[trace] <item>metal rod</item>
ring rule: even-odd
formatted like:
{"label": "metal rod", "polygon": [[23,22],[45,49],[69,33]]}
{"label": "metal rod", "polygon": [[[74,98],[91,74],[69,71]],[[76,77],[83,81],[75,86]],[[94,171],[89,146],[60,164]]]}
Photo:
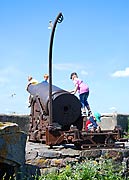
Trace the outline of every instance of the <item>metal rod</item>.
{"label": "metal rod", "polygon": [[52,125],[53,120],[52,117],[53,119],[52,114],[53,114],[52,109],[52,54],[53,42],[55,30],[57,23],[61,23],[63,21],[63,17],[62,13],[59,13],[55,20],[54,24],[53,24],[51,36],[50,40],[49,53],[49,125]]}

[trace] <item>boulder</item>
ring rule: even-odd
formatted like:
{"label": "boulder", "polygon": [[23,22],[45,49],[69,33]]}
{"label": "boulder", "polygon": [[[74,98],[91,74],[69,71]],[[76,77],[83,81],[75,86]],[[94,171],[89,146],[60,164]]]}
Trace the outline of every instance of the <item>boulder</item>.
{"label": "boulder", "polygon": [[24,166],[25,162],[25,151],[27,135],[19,129],[18,125],[16,123],[4,122],[5,123],[0,122],[0,174],[6,174],[6,180],[8,176],[13,176],[14,172],[16,174],[15,170],[13,169],[17,169],[17,172],[20,166]]}

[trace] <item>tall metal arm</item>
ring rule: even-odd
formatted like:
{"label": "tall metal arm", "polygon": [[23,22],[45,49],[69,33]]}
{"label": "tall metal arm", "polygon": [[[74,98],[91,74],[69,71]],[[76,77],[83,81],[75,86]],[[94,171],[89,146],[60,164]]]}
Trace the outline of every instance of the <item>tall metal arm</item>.
{"label": "tall metal arm", "polygon": [[49,53],[49,125],[52,125],[52,53],[53,43],[54,35],[57,23],[61,23],[63,21],[63,17],[62,13],[59,13],[55,20],[54,24],[53,24],[51,36],[50,40]]}

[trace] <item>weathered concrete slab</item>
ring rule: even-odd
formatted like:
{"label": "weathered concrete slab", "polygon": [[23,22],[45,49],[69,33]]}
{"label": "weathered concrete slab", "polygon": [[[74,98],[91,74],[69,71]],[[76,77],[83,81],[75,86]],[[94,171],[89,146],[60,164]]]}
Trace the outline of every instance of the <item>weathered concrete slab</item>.
{"label": "weathered concrete slab", "polygon": [[106,114],[101,114],[105,116],[106,117],[102,117],[101,120],[102,120],[99,124],[102,130],[113,130],[115,126],[118,126],[119,124],[126,133],[128,130],[129,114],[125,114],[113,113],[104,113]]}

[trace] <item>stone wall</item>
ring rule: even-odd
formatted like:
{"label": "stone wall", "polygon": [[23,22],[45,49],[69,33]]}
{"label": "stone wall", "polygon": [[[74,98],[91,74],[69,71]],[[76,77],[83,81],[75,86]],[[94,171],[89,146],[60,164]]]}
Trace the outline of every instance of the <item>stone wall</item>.
{"label": "stone wall", "polygon": [[27,133],[28,133],[29,127],[29,115],[14,115],[16,114],[12,115],[0,114],[0,122],[10,122],[18,124],[18,125],[22,131],[26,132]]}
{"label": "stone wall", "polygon": [[[40,174],[41,174],[53,172],[59,172],[61,168],[66,167],[68,163],[69,164],[74,165],[77,163],[81,163],[90,160],[96,160],[100,162],[105,159],[111,159],[118,164],[129,161],[129,153],[128,145],[128,141],[126,146],[125,144],[125,148],[97,148],[82,150],[76,150],[72,144],[70,145],[66,145],[54,146],[53,149],[49,149],[46,145],[38,143],[38,144],[31,142],[27,142],[26,151],[26,164],[28,167],[29,176],[31,174],[30,171],[31,170],[28,165],[32,165],[40,169]],[[125,167],[128,168],[128,165]]]}
{"label": "stone wall", "polygon": [[[128,127],[129,115],[123,114],[114,113],[110,114],[108,113],[104,113],[106,114],[101,114],[105,116],[106,117],[102,117],[102,120],[99,124],[102,130],[113,130],[115,126],[120,125],[126,133],[128,131]],[[28,133],[29,127],[29,115],[19,115],[11,114],[13,115],[0,114],[0,122],[10,122],[17,123],[18,125],[21,129],[21,130],[26,132],[27,133]]]}

